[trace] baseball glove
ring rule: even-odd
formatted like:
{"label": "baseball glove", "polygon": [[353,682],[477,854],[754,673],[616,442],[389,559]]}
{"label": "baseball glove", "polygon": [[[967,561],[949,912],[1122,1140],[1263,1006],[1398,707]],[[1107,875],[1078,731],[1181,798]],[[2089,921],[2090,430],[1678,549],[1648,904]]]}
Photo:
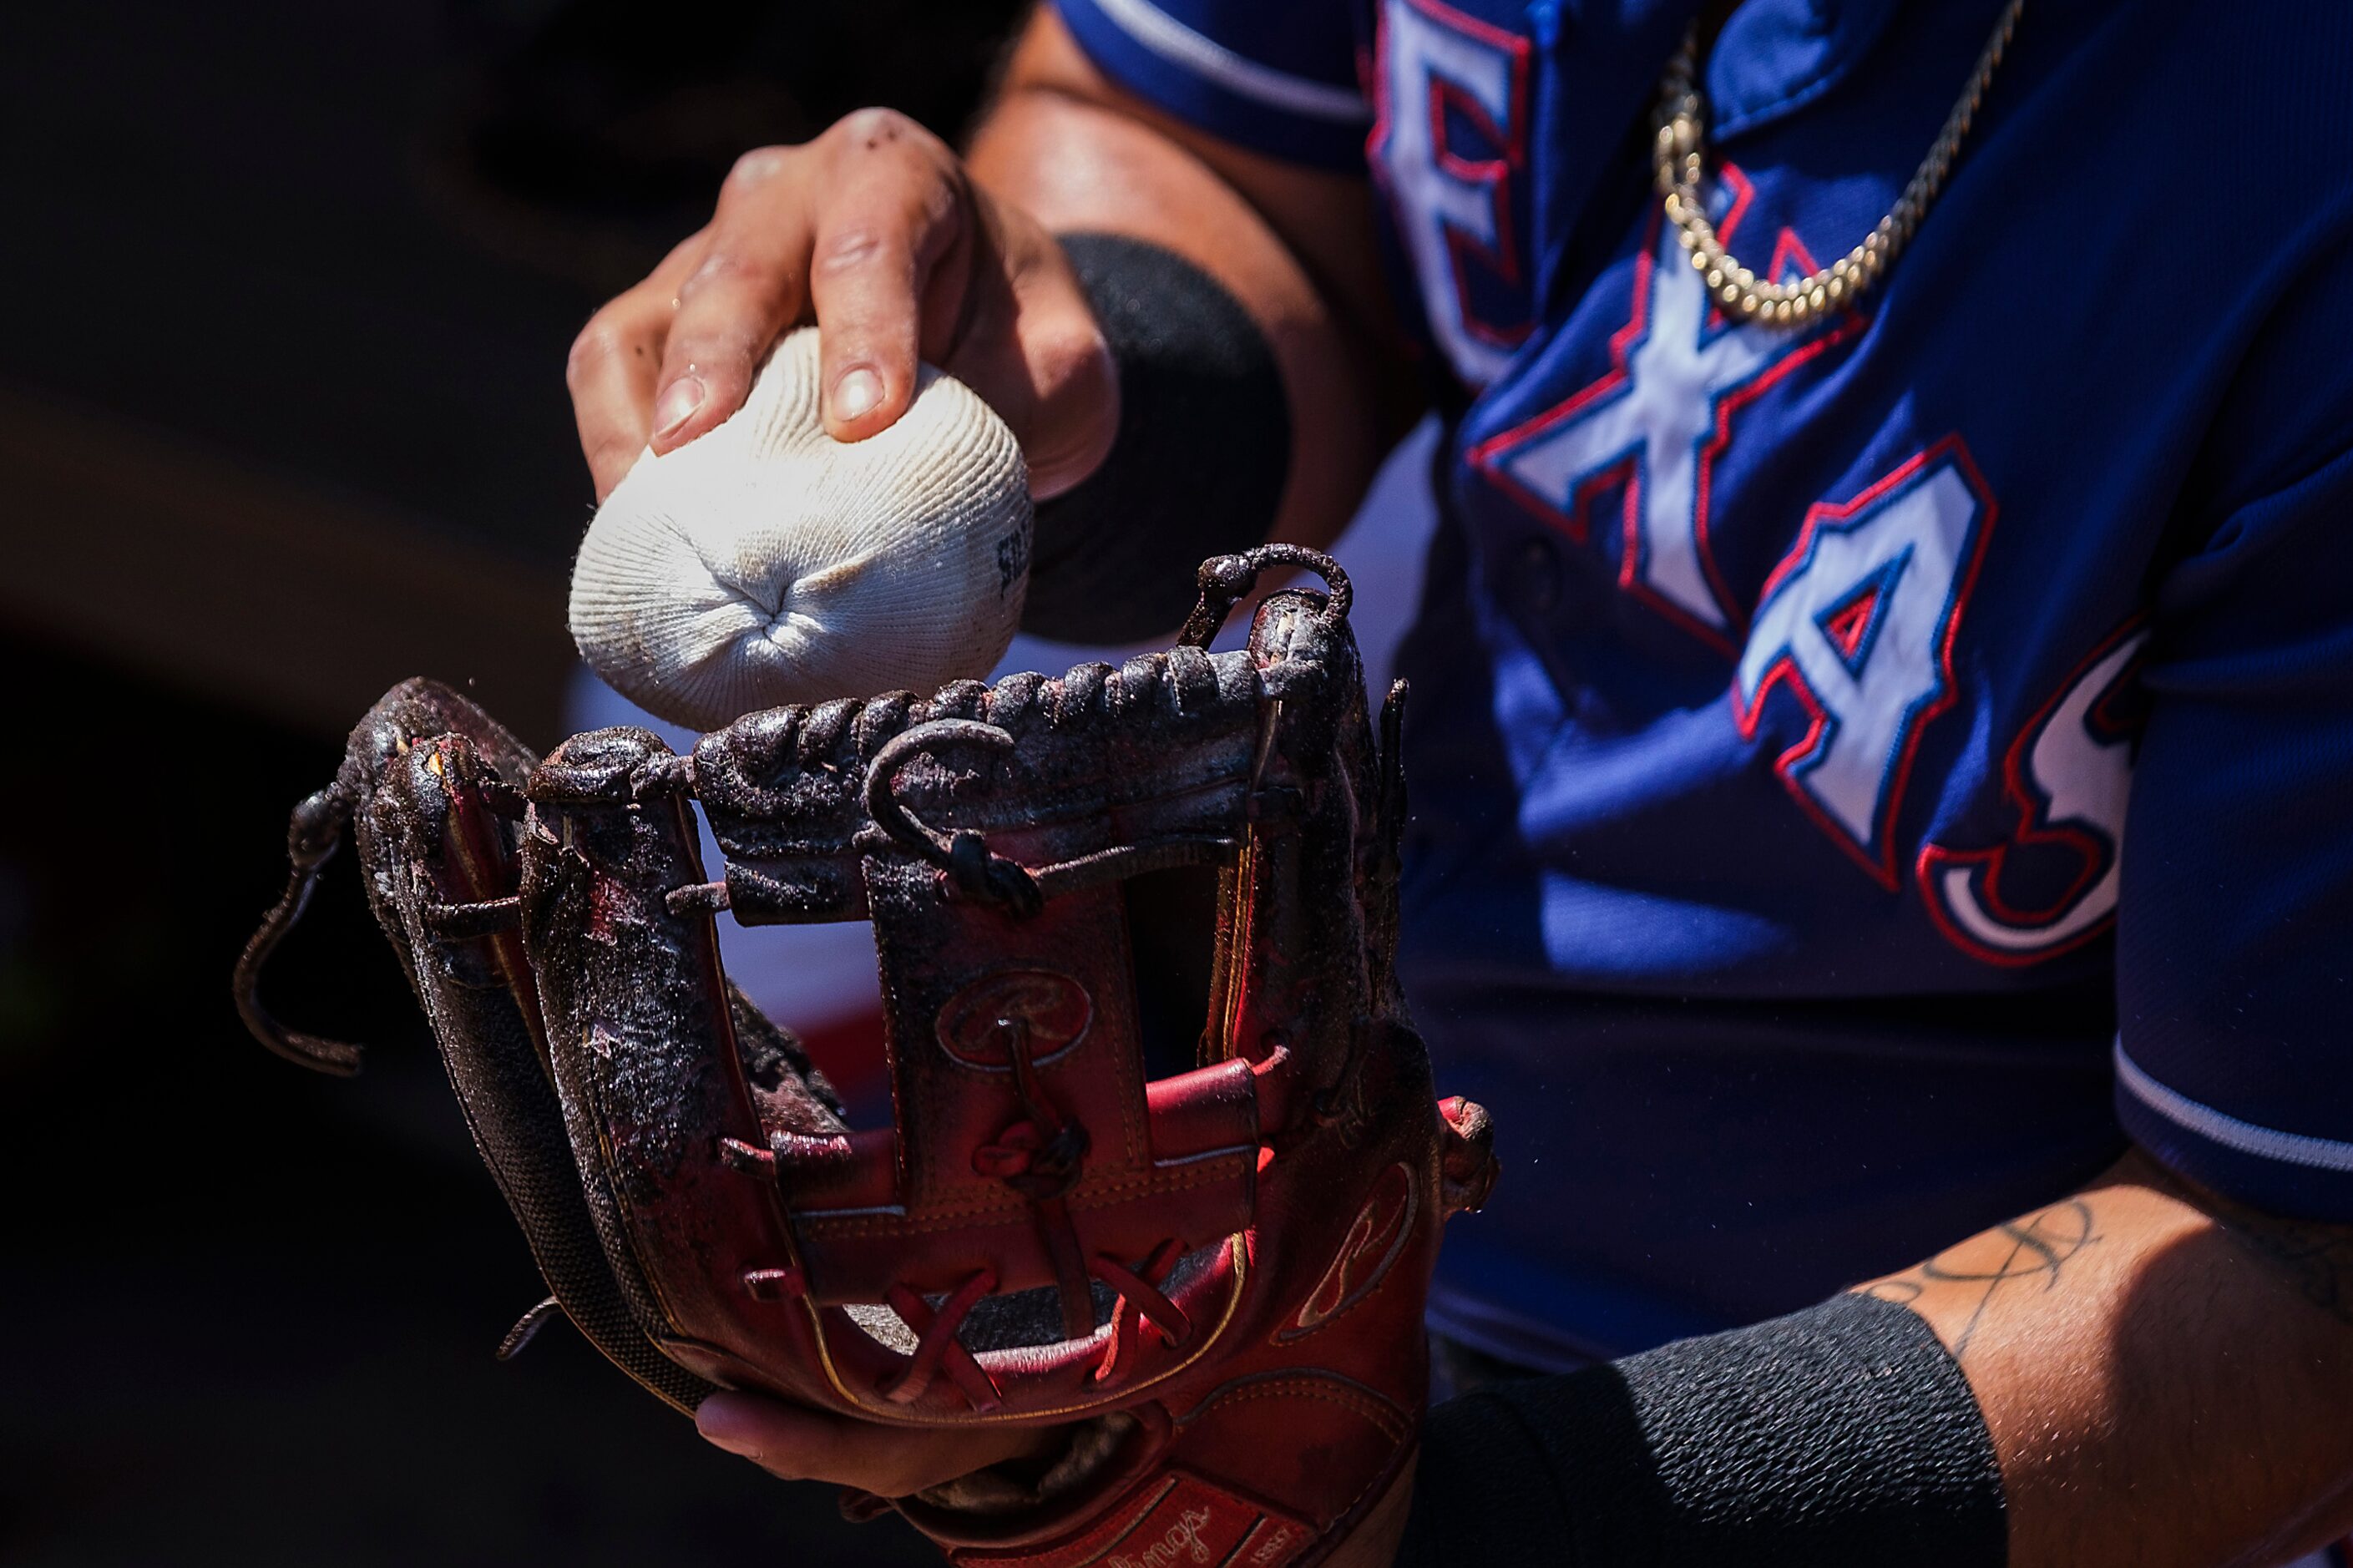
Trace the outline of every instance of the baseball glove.
{"label": "baseball glove", "polygon": [[[336,782],[294,811],[290,888],[239,964],[239,1006],[263,1043],[312,1067],[353,1071],[356,1051],[283,1029],[259,1007],[253,981],[348,821],[375,911],[421,998],[476,1139],[564,1311],[622,1369],[681,1410],[717,1386],[756,1390],[884,1425],[1066,1424],[1089,1438],[1060,1486],[1011,1502],[982,1487],[890,1501],[961,1564],[1222,1562],[1275,1568],[1322,1561],[1383,1494],[1412,1453],[1427,1386],[1421,1310],[1443,1220],[1481,1202],[1494,1171],[1485,1112],[1459,1100],[1438,1102],[1391,966],[1404,789],[1397,761],[1403,684],[1384,703],[1377,752],[1337,566],[1314,552],[1275,545],[1203,565],[1200,601],[1176,647],[1125,664],[753,713],[680,755],[636,728],[586,732],[539,762],[467,700],[424,680],[396,687],[356,728]],[[746,922],[873,921],[895,1109],[891,1125],[853,1128],[795,1042],[736,994],[722,974],[712,916]],[[1178,866],[1214,868],[1219,889],[1214,972],[1193,1068],[1152,1080],[1145,1068],[1124,885]],[[1328,587],[1268,595],[1242,651],[1205,651],[1229,610],[1274,564],[1310,566]],[[700,862],[697,801],[728,861],[715,879]]]}

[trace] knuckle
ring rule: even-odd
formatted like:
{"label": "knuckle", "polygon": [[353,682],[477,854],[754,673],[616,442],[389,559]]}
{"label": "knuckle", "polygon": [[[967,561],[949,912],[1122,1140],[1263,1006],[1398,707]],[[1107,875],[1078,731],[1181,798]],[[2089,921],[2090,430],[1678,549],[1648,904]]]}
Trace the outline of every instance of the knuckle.
{"label": "knuckle", "polygon": [[837,149],[847,158],[887,163],[917,176],[942,181],[955,180],[961,166],[952,150],[930,132],[901,111],[885,108],[860,110],[836,124]]}
{"label": "knuckle", "polygon": [[881,260],[901,247],[894,237],[874,227],[860,226],[829,237],[820,247],[815,260],[815,270],[833,276],[853,271]]}
{"label": "knuckle", "polygon": [[1091,320],[1050,334],[1040,355],[1051,385],[1071,389],[1091,398],[1103,395],[1117,378],[1108,341],[1099,326]]}
{"label": "knuckle", "polygon": [[723,185],[723,193],[747,191],[766,183],[784,172],[788,167],[796,149],[785,146],[764,146],[743,153],[734,162]]}
{"label": "knuckle", "polygon": [[567,353],[565,370],[567,386],[575,389],[598,370],[625,357],[628,351],[627,336],[609,316],[601,311],[591,319],[575,337]]}
{"label": "knuckle", "polygon": [[732,247],[719,246],[713,248],[681,283],[679,289],[680,300],[685,300],[708,290],[742,283],[757,278],[765,269],[754,258]]}
{"label": "knuckle", "polygon": [[877,106],[856,110],[838,122],[837,129],[846,144],[856,151],[873,152],[928,136],[911,118],[897,110]]}
{"label": "knuckle", "polygon": [[960,183],[944,178],[930,183],[923,190],[918,201],[917,220],[925,232],[936,237],[936,242],[944,245],[948,237],[961,226],[963,194]]}
{"label": "knuckle", "polygon": [[789,274],[783,258],[732,246],[717,246],[679,286],[676,296],[682,308],[709,297],[738,300],[736,304],[723,304],[722,310],[743,310],[755,315],[774,305],[786,291]]}

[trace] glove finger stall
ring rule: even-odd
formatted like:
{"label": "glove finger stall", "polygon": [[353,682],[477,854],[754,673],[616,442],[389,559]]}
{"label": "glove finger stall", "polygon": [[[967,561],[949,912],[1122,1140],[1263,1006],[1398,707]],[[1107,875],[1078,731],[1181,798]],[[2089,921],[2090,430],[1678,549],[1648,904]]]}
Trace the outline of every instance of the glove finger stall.
{"label": "glove finger stall", "polygon": [[485,909],[515,897],[519,874],[510,793],[535,764],[529,752],[468,700],[431,682],[409,681],[387,694],[354,729],[339,783],[358,795],[354,838],[372,907],[393,943],[425,1009],[474,1142],[530,1244],[543,1278],[569,1317],[607,1357],[670,1405],[691,1411],[709,1385],[658,1350],[641,1330],[596,1234],[564,1133],[564,1117],[549,1071],[535,986],[511,917],[480,934],[458,934],[451,911]]}

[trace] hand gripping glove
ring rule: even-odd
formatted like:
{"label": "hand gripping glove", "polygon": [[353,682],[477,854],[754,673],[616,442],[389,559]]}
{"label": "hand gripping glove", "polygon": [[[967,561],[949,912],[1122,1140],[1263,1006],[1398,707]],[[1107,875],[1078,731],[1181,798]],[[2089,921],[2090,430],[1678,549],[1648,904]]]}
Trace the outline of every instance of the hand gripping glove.
{"label": "hand gripping glove", "polygon": [[[1443,1220],[1482,1200],[1494,1173],[1486,1113],[1435,1096],[1391,966],[1404,790],[1396,758],[1403,686],[1389,693],[1376,752],[1338,568],[1314,552],[1274,545],[1203,565],[1200,601],[1176,648],[1111,667],[754,713],[679,755],[634,728],[576,735],[539,764],[462,698],[421,681],[396,688],[359,726],[336,784],[296,809],[289,892],[240,964],[240,1004],[265,1043],[314,1065],[350,1071],[351,1049],[290,1033],[260,1010],[252,982],[349,816],[377,913],[423,1000],[477,1140],[563,1309],[616,1363],[681,1409],[715,1386],[752,1389],[886,1425],[1073,1424],[1096,1436],[1082,1480],[1013,1508],[892,1500],[958,1563],[1055,1568],[1098,1563],[1309,1564],[1325,1558],[1397,1479],[1413,1451],[1428,1381],[1420,1315]],[[741,922],[873,921],[895,1110],[891,1126],[851,1128],[794,1042],[736,995],[722,974],[712,921],[722,910]],[[1219,889],[1214,972],[1195,1068],[1155,1081],[1145,1073],[1123,888],[1131,878],[1182,866],[1215,868]],[[1329,587],[1267,595],[1241,651],[1204,651],[1230,607],[1271,564],[1309,565]],[[699,861],[697,801],[728,861],[717,879]]]}

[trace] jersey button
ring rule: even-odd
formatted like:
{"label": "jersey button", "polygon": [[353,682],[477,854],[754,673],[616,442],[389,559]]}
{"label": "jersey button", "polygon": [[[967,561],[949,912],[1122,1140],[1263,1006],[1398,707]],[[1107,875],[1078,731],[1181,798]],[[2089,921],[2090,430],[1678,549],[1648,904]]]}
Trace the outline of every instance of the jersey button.
{"label": "jersey button", "polygon": [[1511,580],[1507,589],[1525,615],[1539,620],[1549,616],[1560,602],[1562,567],[1557,550],[1550,539],[1538,535],[1524,539],[1509,569]]}

